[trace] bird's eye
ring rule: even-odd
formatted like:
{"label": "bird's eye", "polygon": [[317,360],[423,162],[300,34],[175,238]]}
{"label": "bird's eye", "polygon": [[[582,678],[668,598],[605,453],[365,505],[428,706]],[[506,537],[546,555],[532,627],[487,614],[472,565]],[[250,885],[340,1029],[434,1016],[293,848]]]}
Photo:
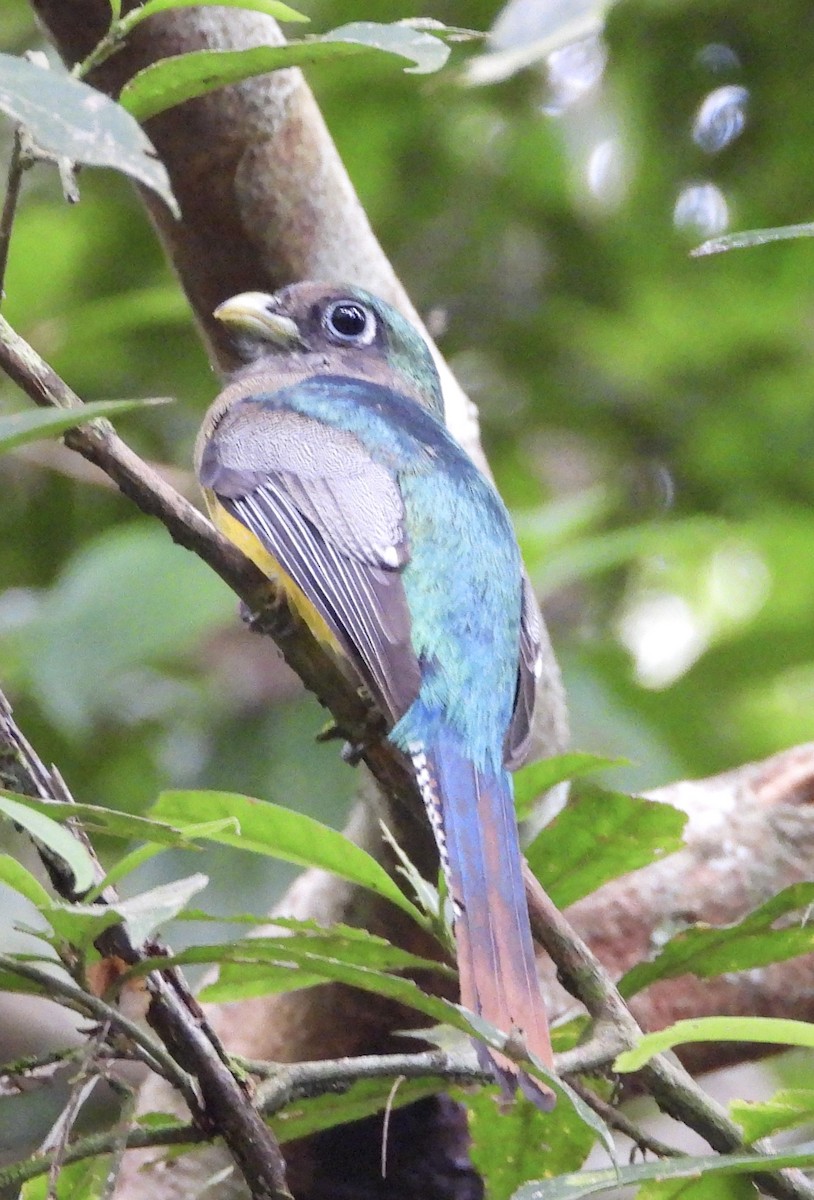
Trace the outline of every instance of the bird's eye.
{"label": "bird's eye", "polygon": [[374,339],[376,332],[376,324],[374,314],[366,307],[355,300],[341,300],[331,305],[325,312],[323,322],[328,333],[337,341],[358,345],[369,345]]}

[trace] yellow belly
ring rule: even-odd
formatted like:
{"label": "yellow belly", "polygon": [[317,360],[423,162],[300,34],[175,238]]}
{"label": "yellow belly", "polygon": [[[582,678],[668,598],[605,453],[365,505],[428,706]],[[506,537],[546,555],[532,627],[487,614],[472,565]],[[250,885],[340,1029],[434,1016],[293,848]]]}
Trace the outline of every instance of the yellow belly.
{"label": "yellow belly", "polygon": [[204,489],[204,496],[211,520],[217,529],[234,544],[273,582],[283,590],[291,606],[303,620],[317,639],[328,646],[341,657],[342,652],[341,646],[324,619],[304,592],[284,570],[256,536],[221,506],[211,491]]}

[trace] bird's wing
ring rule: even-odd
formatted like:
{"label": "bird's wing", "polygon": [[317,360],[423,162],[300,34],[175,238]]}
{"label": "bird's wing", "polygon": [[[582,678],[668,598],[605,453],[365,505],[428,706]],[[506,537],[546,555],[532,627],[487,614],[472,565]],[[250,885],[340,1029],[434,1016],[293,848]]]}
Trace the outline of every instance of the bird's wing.
{"label": "bird's wing", "polygon": [[202,484],[213,492],[226,511],[252,533],[312,603],[390,718],[396,721],[416,697],[420,681],[419,666],[410,641],[410,618],[400,571],[409,558],[402,497],[394,475],[371,458],[359,438],[292,410],[271,407],[258,398],[248,397],[235,403],[216,427],[203,450],[199,472]]}
{"label": "bird's wing", "polygon": [[523,582],[518,673],[513,713],[504,744],[504,757],[506,766],[511,770],[523,765],[530,748],[538,680],[540,675],[542,626],[537,603],[528,579],[524,574]]}

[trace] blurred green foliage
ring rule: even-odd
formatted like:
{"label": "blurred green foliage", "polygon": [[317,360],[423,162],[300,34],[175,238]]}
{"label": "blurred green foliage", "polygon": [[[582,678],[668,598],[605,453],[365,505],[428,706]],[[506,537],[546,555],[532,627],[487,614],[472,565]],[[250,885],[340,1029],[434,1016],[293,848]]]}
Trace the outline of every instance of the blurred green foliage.
{"label": "blurred green foliage", "polygon": [[[646,786],[718,770],[811,737],[814,688],[814,587],[810,391],[814,390],[812,244],[802,240],[696,260],[688,255],[728,210],[728,229],[804,221],[814,208],[814,167],[809,165],[809,109],[801,83],[814,56],[814,25],[802,0],[771,10],[753,0],[622,0],[610,13],[604,74],[594,51],[559,60],[553,80],[537,67],[490,86],[468,86],[464,68],[472,47],[459,48],[440,76],[406,76],[393,63],[364,58],[313,70],[309,76],[372,222],[417,303],[440,330],[439,343],[480,408],[485,445],[502,491],[512,505],[532,576],[543,596],[571,699],[576,746],[633,760],[612,784]],[[257,794],[341,825],[353,779],[333,748],[312,745],[321,717],[265,646],[239,630],[235,602],[220,582],[109,489],[68,477],[62,458],[38,446],[0,461],[0,675],[25,730],[43,754],[59,763],[78,799],[143,811],[162,787],[212,787]],[[126,182],[110,173],[82,172],[80,205],[66,207],[48,170],[29,174],[12,246],[3,312],[85,399],[172,394],[177,404],[122,417],[118,427],[148,457],[188,471],[196,426],[218,387],[151,229]],[[497,0],[378,1],[316,0],[304,5],[317,31],[369,16],[384,21],[418,13],[485,30],[499,13]],[[235,888],[254,888],[253,909],[288,877],[222,858],[208,865],[221,883],[221,907],[248,907]],[[0,13],[0,50],[17,52],[39,40],[24,0],[5,0]],[[741,102],[703,126],[701,105],[723,88],[742,89]],[[25,407],[13,385],[0,381],[0,410]]]}

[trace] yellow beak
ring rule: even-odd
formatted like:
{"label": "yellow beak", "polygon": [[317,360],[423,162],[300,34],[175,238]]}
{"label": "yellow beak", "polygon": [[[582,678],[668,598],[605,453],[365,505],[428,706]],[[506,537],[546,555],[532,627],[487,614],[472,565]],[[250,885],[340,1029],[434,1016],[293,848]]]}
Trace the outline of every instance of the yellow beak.
{"label": "yellow beak", "polygon": [[268,294],[257,292],[245,292],[230,298],[218,305],[212,314],[216,319],[245,333],[251,334],[281,349],[303,348],[303,341],[296,323],[293,319],[274,312],[275,299]]}

